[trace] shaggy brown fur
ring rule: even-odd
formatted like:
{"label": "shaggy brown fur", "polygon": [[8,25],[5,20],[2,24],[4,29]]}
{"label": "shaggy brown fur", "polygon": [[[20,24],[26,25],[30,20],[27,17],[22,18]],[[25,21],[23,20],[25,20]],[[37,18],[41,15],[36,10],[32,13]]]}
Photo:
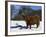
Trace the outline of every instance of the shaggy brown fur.
{"label": "shaggy brown fur", "polygon": [[38,16],[25,16],[25,20],[27,24],[27,29],[29,25],[31,30],[31,25],[37,24],[35,25],[37,25],[37,29],[38,28],[40,20],[40,17]]}

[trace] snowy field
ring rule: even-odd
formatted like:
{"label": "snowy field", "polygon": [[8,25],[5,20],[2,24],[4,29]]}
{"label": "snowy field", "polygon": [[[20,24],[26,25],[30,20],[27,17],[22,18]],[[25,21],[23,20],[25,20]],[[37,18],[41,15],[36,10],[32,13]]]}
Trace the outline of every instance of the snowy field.
{"label": "snowy field", "polygon": [[[13,35],[16,34],[28,34],[39,33],[43,33],[44,31],[44,23],[43,25],[41,21],[40,24],[38,28],[34,28],[28,29],[30,28],[26,29],[22,28],[24,29],[18,29],[21,27],[15,28],[10,28],[10,33],[11,31]],[[26,22],[24,21],[11,21],[11,23],[10,27],[13,26],[17,26],[16,23],[20,24],[18,25],[26,26]],[[36,27],[36,25],[33,26],[32,24],[32,27]]]}

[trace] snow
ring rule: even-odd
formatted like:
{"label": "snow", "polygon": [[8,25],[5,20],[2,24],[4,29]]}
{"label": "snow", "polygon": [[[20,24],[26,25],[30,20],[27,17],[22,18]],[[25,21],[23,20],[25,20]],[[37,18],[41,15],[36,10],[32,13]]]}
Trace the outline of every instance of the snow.
{"label": "snow", "polygon": [[[15,32],[17,34],[28,34],[39,33],[43,33],[44,31],[44,23],[43,25],[41,20],[40,23],[40,24],[38,28],[34,28],[28,29],[30,28],[26,29],[22,28],[24,29],[18,29],[21,27],[16,28],[12,28],[11,27],[10,32],[12,32],[14,36]],[[16,26],[16,23],[20,24],[18,25],[26,26],[26,22],[24,21],[11,21],[11,26]],[[36,27],[36,24],[33,26],[31,27]]]}

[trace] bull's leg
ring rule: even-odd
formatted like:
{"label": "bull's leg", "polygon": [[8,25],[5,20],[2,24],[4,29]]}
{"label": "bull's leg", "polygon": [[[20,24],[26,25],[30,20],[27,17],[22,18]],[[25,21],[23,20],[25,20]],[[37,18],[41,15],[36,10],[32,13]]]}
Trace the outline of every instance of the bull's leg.
{"label": "bull's leg", "polygon": [[31,30],[31,26],[30,24],[30,28]]}
{"label": "bull's leg", "polygon": [[28,27],[28,23],[26,28],[27,30]]}
{"label": "bull's leg", "polygon": [[39,22],[37,22],[37,29],[39,26]]}

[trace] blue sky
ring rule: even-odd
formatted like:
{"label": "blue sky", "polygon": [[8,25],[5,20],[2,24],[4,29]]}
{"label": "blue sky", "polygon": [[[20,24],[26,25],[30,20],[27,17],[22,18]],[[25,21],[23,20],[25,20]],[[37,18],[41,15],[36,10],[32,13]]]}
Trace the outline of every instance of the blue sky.
{"label": "blue sky", "polygon": [[32,6],[30,7],[34,10],[38,10],[41,9],[41,6]]}

